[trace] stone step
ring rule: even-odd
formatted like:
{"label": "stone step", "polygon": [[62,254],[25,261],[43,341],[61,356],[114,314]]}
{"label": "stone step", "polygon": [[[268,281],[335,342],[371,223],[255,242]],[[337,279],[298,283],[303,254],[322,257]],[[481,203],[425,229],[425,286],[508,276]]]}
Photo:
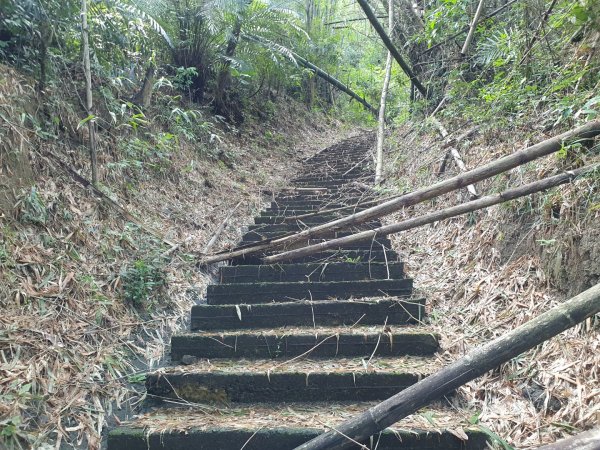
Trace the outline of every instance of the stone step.
{"label": "stone step", "polygon": [[[309,263],[313,262],[332,263],[342,262],[346,263],[393,262],[399,260],[399,256],[394,250],[384,250],[383,249],[351,249],[329,250],[322,251],[311,255],[296,257],[293,261],[297,263]],[[250,265],[254,264],[258,265],[262,265],[262,254],[253,254],[251,255],[245,255],[230,259],[231,265]],[[266,251],[263,255],[274,255],[278,251]]]}
{"label": "stone step", "polygon": [[[224,408],[194,408],[189,406],[157,408],[111,431],[108,436],[108,450],[241,450],[291,450],[323,433],[356,416],[375,405],[371,403],[347,403],[291,403],[281,407],[266,404],[234,405]],[[475,415],[476,411],[457,412],[438,403],[404,419],[373,438],[373,442],[364,442],[369,447],[378,450],[483,450],[488,448],[486,435],[468,422],[467,418]],[[348,448],[352,450],[362,448],[358,446]]]}
{"label": "stone step", "polygon": [[[260,231],[250,231],[244,234],[242,238],[242,242],[243,244],[277,238],[290,233],[274,232],[267,232],[262,230]],[[346,231],[328,231],[320,236],[326,239],[333,239],[339,237],[349,236],[354,233]]]}
{"label": "stone step", "polygon": [[174,399],[203,404],[217,404],[269,402],[366,401],[384,400],[414,384],[440,368],[435,359],[428,357],[405,356],[373,358],[367,366],[363,358],[305,359],[280,362],[271,360],[222,359],[200,360],[193,364],[161,369],[146,375],[146,390],[148,395],[157,399]]}
{"label": "stone step", "polygon": [[[299,208],[293,207],[271,208],[272,207],[267,208],[260,213],[261,216],[276,216],[287,217],[304,215],[309,214],[335,214],[339,216],[343,216],[351,214],[351,213],[364,210],[368,208],[367,206],[352,206],[340,204],[334,206],[328,205],[321,207],[313,207]],[[326,211],[330,210],[337,209],[340,208],[345,208],[342,210],[329,213]]]}
{"label": "stone step", "polygon": [[[282,233],[302,230],[308,228],[308,225],[298,222],[291,222],[283,224],[270,224],[248,225],[248,231],[270,232],[268,233],[278,232]],[[375,220],[370,222],[358,225],[356,228],[361,229],[371,229],[383,226],[379,220]]]}
{"label": "stone step", "polygon": [[403,262],[375,263],[343,263],[327,264],[305,263],[266,265],[259,266],[253,265],[224,266],[219,268],[219,279],[221,283],[279,282],[286,281],[353,281],[375,279],[399,279],[404,277]]}
{"label": "stone step", "polygon": [[296,223],[301,226],[313,225],[320,224],[332,221],[341,217],[339,215],[325,214],[320,215],[316,215],[314,216],[296,220],[290,220],[286,221],[284,216],[272,215],[262,215],[255,217],[254,222],[256,225],[275,224],[294,224]]}
{"label": "stone step", "polygon": [[[343,247],[332,249],[335,250],[365,249],[378,250],[384,249],[387,250],[391,250],[391,242],[386,238],[380,238],[375,241],[369,240],[350,244]],[[304,239],[304,240],[295,242],[286,246],[285,250],[297,249],[309,245],[315,245],[320,243],[327,242],[327,239]],[[252,241],[244,241],[249,244],[253,242],[258,244],[262,240],[256,240]],[[283,252],[283,249],[279,250]]]}
{"label": "stone step", "polygon": [[186,355],[201,358],[259,358],[263,359],[274,358],[289,358],[307,354],[311,357],[365,357],[376,356],[431,355],[439,350],[439,336],[420,327],[394,329],[390,327],[384,331],[382,326],[357,326],[352,328],[348,327],[292,328],[286,327],[264,331],[259,330],[252,332],[243,331],[182,333],[173,335],[171,339],[171,361],[178,362]]}
{"label": "stone step", "polygon": [[208,305],[243,304],[253,304],[275,302],[285,302],[301,300],[310,300],[315,301],[332,299],[343,300],[358,298],[383,296],[398,297],[407,297],[412,295],[413,281],[407,278],[396,280],[371,280],[349,281],[319,282],[282,282],[276,283],[216,284],[208,285],[206,299]]}
{"label": "stone step", "polygon": [[387,298],[376,299],[370,298],[361,300],[303,301],[249,305],[210,305],[202,304],[193,306],[191,312],[191,330],[224,330],[258,328],[265,328],[269,329],[286,326],[339,326],[360,324],[365,325],[404,325],[420,323],[425,316],[425,299],[404,299],[400,300]]}

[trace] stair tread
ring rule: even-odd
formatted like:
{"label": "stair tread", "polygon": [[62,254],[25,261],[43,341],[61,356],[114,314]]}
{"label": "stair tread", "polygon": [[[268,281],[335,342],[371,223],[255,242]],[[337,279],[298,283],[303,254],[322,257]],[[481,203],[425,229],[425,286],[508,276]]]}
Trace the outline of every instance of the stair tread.
{"label": "stair tread", "polygon": [[385,334],[390,332],[394,335],[430,335],[439,336],[436,332],[424,325],[408,325],[400,327],[392,326],[388,326],[384,332],[382,325],[359,325],[357,326],[327,326],[307,327],[287,326],[268,329],[259,329],[250,331],[245,329],[213,331],[182,332],[176,333],[175,336],[216,336],[223,337],[241,335],[271,335],[278,336],[293,335],[326,336],[338,334],[362,335],[377,334]]}
{"label": "stair tread", "polygon": [[200,360],[194,364],[183,366],[175,366],[159,369],[151,374],[164,376],[202,374],[256,374],[270,376],[279,373],[295,374],[300,373],[310,376],[320,374],[348,373],[357,374],[394,374],[399,373],[416,374],[426,376],[441,368],[441,364],[435,358],[416,356],[401,356],[397,357],[374,357],[365,369],[365,359],[359,357],[349,358],[312,358],[298,359],[281,362],[270,359],[234,359],[228,358],[220,359]]}
{"label": "stair tread", "polygon": [[[137,416],[131,421],[122,425],[159,430],[188,430],[192,428],[204,429],[210,427],[235,428],[239,429],[264,427],[269,428],[289,427],[300,428],[312,428],[324,430],[329,426],[334,426],[376,405],[376,402],[350,402],[304,403],[291,402],[282,408],[274,408],[272,404],[265,403],[234,405],[229,407],[213,408],[206,406],[177,408],[178,414],[174,414],[173,407],[159,407],[145,414]],[[476,411],[460,411],[437,403],[405,418],[390,427],[397,430],[434,430],[462,427],[471,429],[469,419]]]}

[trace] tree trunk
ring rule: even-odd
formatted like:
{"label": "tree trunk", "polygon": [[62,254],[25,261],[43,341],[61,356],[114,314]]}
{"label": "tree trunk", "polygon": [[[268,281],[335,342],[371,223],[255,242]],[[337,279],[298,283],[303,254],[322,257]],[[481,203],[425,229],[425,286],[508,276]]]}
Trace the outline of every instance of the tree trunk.
{"label": "tree trunk", "polygon": [[240,37],[242,26],[242,18],[238,16],[243,13],[240,10],[230,37],[224,54],[225,58],[223,65],[217,77],[215,93],[215,100],[214,111],[218,114],[230,118],[232,115],[237,117],[241,114],[236,107],[233,115],[231,110],[232,106],[229,97],[229,90],[231,82],[231,75],[230,71],[231,65],[231,59],[235,54]]}
{"label": "tree trunk", "polygon": [[405,61],[393,44],[376,17],[367,0],[357,0],[357,1],[365,13],[371,24],[382,40],[384,44],[405,73],[422,95],[426,98],[428,97],[428,93],[426,89],[417,78],[410,67]]}
{"label": "tree trunk", "polygon": [[444,194],[505,172],[544,156],[557,152],[567,144],[575,140],[590,139],[600,134],[600,120],[596,120],[585,125],[499,159],[449,179],[390,200],[378,205],[343,218],[310,228],[295,234],[277,239],[249,248],[203,259],[204,264],[221,261],[246,254],[255,253],[268,248],[277,248],[334,230],[339,230],[363,223],[375,218],[381,217],[402,209],[437,197]]}
{"label": "tree trunk", "polygon": [[472,41],[476,29],[484,9],[484,0],[480,0],[478,7],[475,14],[469,30],[468,34],[461,51],[461,55],[462,57],[466,56],[469,47]]}
{"label": "tree trunk", "polygon": [[380,237],[412,229],[443,220],[486,208],[564,184],[571,182],[577,177],[598,169],[600,165],[595,165],[567,172],[500,193],[452,207],[446,208],[420,217],[412,218],[402,222],[361,232],[348,236],[327,241],[267,257],[262,260],[266,264],[270,264],[287,261],[314,254],[333,248],[338,249],[359,242],[370,241]]}
{"label": "tree trunk", "polygon": [[537,450],[600,450],[600,428],[596,428],[579,434],[575,436],[562,440],[553,444],[543,446],[538,448]]}
{"label": "tree trunk", "polygon": [[147,70],[144,79],[142,87],[134,96],[132,99],[132,102],[144,108],[150,107],[152,95],[155,76],[155,69],[152,64]]}
{"label": "tree trunk", "polygon": [[93,117],[93,102],[92,91],[91,68],[90,58],[89,37],[89,31],[87,17],[87,0],[82,0],[81,7],[82,33],[83,55],[83,61],[86,85],[86,103],[87,123],[89,134],[89,148],[91,164],[91,173],[92,183],[96,188],[97,184],[97,158],[96,149],[95,120]]}
{"label": "tree trunk", "polygon": [[307,443],[300,446],[294,450],[338,450],[354,446],[356,442],[364,442],[370,437],[459,387],[527,351],[600,312],[600,283],[588,290],[557,306],[487,344],[472,351],[452,364],[373,407],[364,413],[337,426],[335,430],[321,435]]}
{"label": "tree trunk", "polygon": [[[391,76],[392,62],[392,54],[388,51],[386,63],[384,80],[381,97],[378,121],[378,126],[376,154],[375,185],[379,185],[382,180],[383,158],[383,149],[385,133],[385,123],[386,105]],[[391,36],[394,24],[393,0],[389,0],[388,7],[388,30]]]}

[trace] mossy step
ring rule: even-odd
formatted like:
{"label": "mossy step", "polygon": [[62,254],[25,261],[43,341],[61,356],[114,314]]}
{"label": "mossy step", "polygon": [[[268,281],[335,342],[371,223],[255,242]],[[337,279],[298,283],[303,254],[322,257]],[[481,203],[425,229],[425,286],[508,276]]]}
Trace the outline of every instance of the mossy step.
{"label": "mossy step", "polygon": [[304,301],[250,305],[207,305],[203,304],[193,306],[191,312],[191,330],[223,330],[261,328],[271,329],[276,327],[289,326],[339,326],[359,324],[364,325],[404,325],[421,323],[425,315],[425,299],[406,299],[402,300],[382,298],[383,299],[317,301],[319,302]]}
{"label": "mossy step", "polygon": [[155,399],[174,399],[203,404],[220,404],[266,402],[369,401],[384,400],[414,384],[440,368],[433,357],[404,356],[391,358],[374,358],[367,364],[363,358],[312,359],[292,360],[281,362],[270,360],[221,359],[203,360],[191,365],[162,369],[146,375],[146,393]]}
{"label": "mossy step", "polygon": [[252,304],[274,302],[284,302],[300,300],[311,300],[315,301],[331,299],[344,300],[352,298],[379,297],[383,296],[400,297],[409,297],[412,293],[413,283],[412,279],[401,279],[397,280],[371,280],[349,281],[319,282],[286,282],[266,283],[262,282],[208,285],[206,299],[208,305],[241,304]]}
{"label": "mossy step", "polygon": [[[346,403],[308,404],[291,403],[281,407],[261,404],[244,406],[236,405],[226,408],[193,409],[189,407],[169,408],[158,408],[147,414],[140,416],[109,433],[107,450],[241,450],[291,450],[330,429],[372,407],[374,403],[359,403],[350,405]],[[464,419],[473,415],[476,411],[466,411],[461,414],[446,407],[437,406],[424,409],[404,419],[373,438],[373,442],[364,442],[368,447],[380,450],[484,450],[488,448],[486,435]],[[355,445],[352,450],[361,448]]]}
{"label": "mossy step", "polygon": [[314,328],[293,328],[287,327],[265,331],[257,331],[250,333],[246,331],[181,333],[173,335],[171,339],[171,359],[178,362],[186,355],[202,358],[287,358],[307,354],[311,357],[341,357],[358,356],[367,358],[371,356],[431,355],[439,349],[439,336],[432,332],[428,332],[420,327],[409,330],[405,327],[398,331],[390,329],[384,331],[382,326],[359,326],[352,328],[348,327]]}
{"label": "mossy step", "polygon": [[[327,262],[332,263],[339,262],[362,263],[375,262],[391,262],[400,260],[398,254],[392,250],[386,251],[378,249],[342,249],[338,250],[326,250],[311,255],[294,258],[294,262],[300,263],[321,262]],[[230,259],[231,264],[248,265],[254,264],[258,265],[262,264],[262,255],[245,255]],[[277,251],[264,252],[264,255],[275,255]]]}
{"label": "mossy step", "polygon": [[375,263],[335,263],[329,264],[307,263],[264,265],[260,266],[254,265],[224,266],[219,269],[219,278],[221,283],[275,282],[288,281],[353,281],[373,279],[399,279],[404,277],[404,267],[403,262]]}

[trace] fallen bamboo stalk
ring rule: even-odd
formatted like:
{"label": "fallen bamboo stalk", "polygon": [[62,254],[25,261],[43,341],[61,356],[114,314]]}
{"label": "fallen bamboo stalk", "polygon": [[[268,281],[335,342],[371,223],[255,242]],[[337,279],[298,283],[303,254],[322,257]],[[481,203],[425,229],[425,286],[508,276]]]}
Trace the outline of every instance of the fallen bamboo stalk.
{"label": "fallen bamboo stalk", "polygon": [[416,76],[411,68],[393,44],[390,38],[386,33],[376,16],[371,7],[366,0],[357,0],[358,3],[363,10],[369,21],[380,37],[386,47],[416,88],[417,88],[424,98],[428,98],[428,90],[424,87]]}
{"label": "fallen bamboo stalk", "polygon": [[406,220],[402,222],[361,232],[348,236],[281,253],[264,258],[262,262],[270,264],[283,261],[287,261],[317,253],[332,248],[340,248],[357,242],[361,242],[416,228],[442,220],[454,217],[509,201],[573,181],[577,177],[598,169],[600,165],[596,164],[591,166],[582,168],[530,183],[520,187],[508,190],[502,193],[488,196],[459,205],[447,208],[422,216]]}
{"label": "fallen bamboo stalk", "polygon": [[[467,172],[468,170],[460,154],[457,149],[450,144],[448,152],[453,158],[458,168],[463,172]],[[440,121],[436,119],[432,115],[430,119],[436,126],[443,139],[448,139],[449,133]],[[472,199],[479,196],[475,187],[471,184],[466,187]]]}
{"label": "fallen bamboo stalk", "polygon": [[[463,140],[469,137],[479,131],[480,127],[479,126],[475,126],[459,136],[453,139],[448,140],[445,144],[442,145],[441,149],[446,149],[451,147],[459,143]],[[444,173],[446,167],[447,161],[450,155],[450,152],[447,152],[444,157],[441,164],[437,175],[440,176]]]}
{"label": "fallen bamboo stalk", "polygon": [[306,229],[292,235],[273,239],[255,246],[216,255],[208,256],[201,260],[201,264],[209,264],[230,259],[236,257],[260,252],[267,249],[280,248],[299,241],[335,230],[347,229],[352,226],[364,223],[372,219],[381,217],[410,206],[432,199],[482,180],[487,179],[542,157],[557,152],[566,145],[576,140],[588,140],[600,134],[600,119],[582,126],[486,164],[482,166],[448,179],[395,198],[367,209],[339,219]]}
{"label": "fallen bamboo stalk", "polygon": [[225,229],[229,221],[241,204],[241,200],[229,213],[221,223],[205,247],[203,253],[207,254],[217,241]]}
{"label": "fallen bamboo stalk", "polygon": [[596,428],[591,430],[583,432],[574,436],[561,440],[553,444],[546,445],[538,448],[537,450],[600,450],[600,428]]}
{"label": "fallen bamboo stalk", "polygon": [[362,442],[437,399],[453,391],[459,387],[527,351],[600,312],[600,283],[589,289],[483,346],[477,348],[448,366],[355,417],[337,426],[336,430],[325,433],[298,447],[294,450],[337,450],[350,447],[354,444],[347,437],[355,441]]}

